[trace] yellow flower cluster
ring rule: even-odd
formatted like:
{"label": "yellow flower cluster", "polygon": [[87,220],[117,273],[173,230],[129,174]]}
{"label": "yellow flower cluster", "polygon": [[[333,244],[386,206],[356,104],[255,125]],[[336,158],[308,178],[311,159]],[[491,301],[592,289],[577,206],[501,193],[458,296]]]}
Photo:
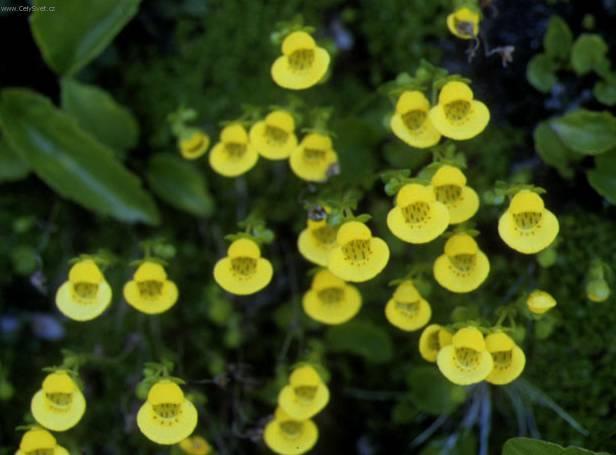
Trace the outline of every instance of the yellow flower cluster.
{"label": "yellow flower cluster", "polygon": [[290,376],[288,384],[281,390],[278,396],[278,407],[275,412],[274,416],[266,426],[263,435],[266,445],[274,452],[283,455],[297,455],[302,454],[312,449],[318,440],[318,429],[312,418],[322,410],[329,401],[329,390],[318,373],[312,366],[303,365],[294,369]]}

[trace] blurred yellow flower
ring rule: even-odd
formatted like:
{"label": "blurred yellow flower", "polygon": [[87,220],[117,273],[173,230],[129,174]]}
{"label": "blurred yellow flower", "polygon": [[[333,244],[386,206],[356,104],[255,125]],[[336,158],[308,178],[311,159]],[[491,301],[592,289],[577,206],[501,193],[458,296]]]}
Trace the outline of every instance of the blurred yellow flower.
{"label": "blurred yellow flower", "polygon": [[326,50],[317,46],[313,38],[308,33],[301,31],[297,31],[286,36],[282,44],[282,55],[276,59],[271,68],[271,74],[273,79],[276,84],[284,88],[294,90],[298,90],[310,88],[322,80],[327,72],[330,62],[330,56]]}
{"label": "blurred yellow flower", "polygon": [[431,180],[431,184],[434,189],[437,200],[445,205],[449,212],[449,224],[457,224],[466,221],[475,215],[479,207],[479,198],[476,192],[470,187],[466,185],[467,179],[460,169],[449,165],[443,165],[436,171]]}
{"label": "blurred yellow flower", "polygon": [[490,121],[490,112],[485,104],[474,99],[473,93],[471,89],[466,83],[459,81],[450,81],[443,86],[439,94],[439,100],[437,105],[431,108],[430,113],[430,119],[435,127],[443,136],[457,140],[465,140],[473,138],[482,132]]}
{"label": "blurred yellow flower", "polygon": [[389,322],[400,329],[406,331],[414,331],[418,330],[427,324],[431,317],[431,308],[428,302],[423,298],[410,280],[407,280],[398,285],[392,297],[387,303],[385,309],[385,315]]}
{"label": "blurred yellow flower", "polygon": [[508,208],[500,218],[498,226],[499,235],[508,246],[517,251],[524,254],[533,254],[545,249],[554,241],[559,231],[559,221],[551,211],[545,209],[544,202],[538,194],[529,190],[521,190],[514,195]]}
{"label": "blurred yellow flower", "polygon": [[370,280],[380,273],[388,263],[390,254],[388,246],[381,238],[373,237],[369,228],[363,223],[356,221],[348,221],[339,228],[337,235],[336,246],[329,255],[328,268],[333,274],[346,281],[359,282]]}
{"label": "blurred yellow flower", "polygon": [[303,306],[304,310],[309,317],[321,323],[332,325],[341,324],[348,321],[358,313],[362,303],[362,298],[358,289],[354,286],[350,285],[327,270],[321,270],[314,276],[311,287],[303,296]]}
{"label": "blurred yellow flower", "polygon": [[68,280],[61,285],[56,294],[56,304],[59,310],[65,315],[71,319],[78,321],[86,321],[94,319],[103,313],[110,305],[112,298],[112,290],[96,263],[90,259],[85,259],[79,261],[72,266],[69,272]]}
{"label": "blurred yellow flower", "polygon": [[198,421],[198,415],[195,406],[185,397],[181,388],[175,383],[169,380],[161,379],[150,388],[146,401],[140,408],[137,415],[137,424],[142,433],[150,440],[160,445],[170,445],[179,443],[193,433]]}
{"label": "blurred yellow flower", "polygon": [[299,145],[291,152],[289,163],[292,170],[299,178],[311,182],[323,182],[328,179],[330,170],[338,161],[337,153],[334,151],[331,139],[329,136],[317,133],[308,133],[302,140]]}
{"label": "blurred yellow flower", "polygon": [[419,350],[421,357],[430,362],[436,362],[437,356],[440,350],[444,347],[450,344],[453,336],[447,329],[437,324],[429,324],[421,333],[419,341]]}
{"label": "blurred yellow flower", "polygon": [[31,403],[31,412],[36,421],[42,426],[50,430],[59,432],[68,430],[76,425],[81,419],[85,412],[86,406],[85,398],[75,382],[67,372],[63,371],[57,371],[47,375],[42,383],[42,387],[33,397]]}
{"label": "blurred yellow flower", "polygon": [[233,123],[223,128],[220,134],[220,141],[214,145],[209,155],[209,162],[213,170],[219,174],[226,177],[236,177],[247,172],[255,166],[258,160],[258,154],[255,148],[249,141],[249,137],[244,126],[238,123]]}
{"label": "blurred yellow flower", "polygon": [[23,434],[19,448],[15,455],[69,455],[69,452],[63,447],[57,444],[55,437],[49,432],[41,428],[36,427]]}
{"label": "blurred yellow flower", "polygon": [[400,139],[412,147],[421,148],[427,148],[435,145],[440,141],[441,135],[434,127],[429,118],[430,103],[423,93],[419,91],[405,91],[399,96],[396,106],[396,110],[390,121],[390,126],[394,134]]}
{"label": "blurred yellow flower", "polygon": [[232,242],[227,251],[227,256],[219,260],[216,264],[214,270],[214,279],[221,287],[232,294],[241,295],[246,295],[253,294],[259,291],[269,284],[273,276],[273,268],[270,262],[266,259],[261,257],[261,252],[257,243],[253,240],[246,238],[241,238]]}
{"label": "blurred yellow flower", "polygon": [[477,243],[472,237],[467,234],[454,234],[447,241],[444,248],[444,254],[438,257],[434,263],[433,269],[433,273],[436,280],[441,286],[452,292],[459,293],[471,292],[480,286],[486,279],[490,270],[490,264],[488,258],[478,247]]}
{"label": "blurred yellow flower", "polygon": [[526,360],[524,352],[519,348],[509,336],[502,332],[489,334],[485,340],[487,349],[492,357],[494,366],[491,372],[485,380],[491,383],[498,385],[505,385],[517,379],[523,371],[525,366]]}
{"label": "blurred yellow flower", "polygon": [[390,210],[387,217],[387,224],[391,232],[397,237],[405,242],[417,244],[431,242],[445,231],[449,223],[449,213],[447,207],[437,200],[432,187],[414,183],[410,183],[403,186],[398,192],[395,202],[395,207]]}
{"label": "blurred yellow flower", "polygon": [[275,412],[274,418],[269,422],[265,428],[264,435],[264,441],[269,448],[276,453],[282,455],[299,455],[307,452],[313,448],[318,439],[318,429],[312,420],[297,420],[290,417],[279,407]]}
{"label": "blurred yellow flower", "polygon": [[180,449],[186,454],[191,455],[207,455],[212,453],[212,448],[208,442],[202,437],[198,435],[194,435],[181,441],[179,444]]}
{"label": "blurred yellow flower", "polygon": [[553,296],[546,292],[541,290],[535,290],[531,292],[527,299],[527,306],[530,312],[540,315],[545,313],[556,306],[557,303]]}
{"label": "blurred yellow flower", "polygon": [[452,13],[447,16],[447,26],[451,33],[457,37],[463,39],[471,39],[476,38],[479,32],[480,14],[476,11],[467,7],[462,7],[457,9]]}
{"label": "blurred yellow flower", "polygon": [[326,385],[322,381],[318,373],[313,367],[307,365],[295,368],[289,378],[289,384],[284,387],[280,392],[278,396],[278,405],[287,415],[293,419],[301,421],[311,418],[318,413],[326,406],[329,401],[329,391]]}
{"label": "blurred yellow flower", "polygon": [[327,223],[327,220],[320,220],[316,221],[308,219],[307,226],[300,234],[298,238],[298,249],[302,256],[309,261],[321,266],[327,266],[329,254],[336,244],[337,229]]}
{"label": "blurred yellow flower", "polygon": [[249,135],[250,142],[259,154],[267,159],[274,160],[280,160],[288,158],[290,154],[297,146],[297,137],[295,134],[295,122],[293,116],[288,112],[281,110],[276,110],[267,115],[265,119],[256,123],[251,127]]}
{"label": "blurred yellow flower", "polygon": [[145,260],[137,269],[134,274],[133,279],[125,284],[123,291],[124,297],[127,303],[139,311],[146,314],[157,314],[165,312],[175,305],[178,299],[178,289],[175,283],[167,279],[167,275],[163,266],[156,262]]}
{"label": "blurred yellow flower", "polygon": [[480,382],[486,379],[493,369],[493,360],[491,355],[487,350],[485,341],[483,335],[477,328],[471,327],[467,327],[459,330],[454,334],[451,344],[444,347],[439,351],[437,358],[437,364],[440,370],[447,379],[456,384],[461,385],[468,385]]}
{"label": "blurred yellow flower", "polygon": [[178,139],[178,147],[182,157],[188,160],[193,160],[202,156],[208,149],[210,142],[210,137],[204,132],[197,129],[191,129],[186,135]]}

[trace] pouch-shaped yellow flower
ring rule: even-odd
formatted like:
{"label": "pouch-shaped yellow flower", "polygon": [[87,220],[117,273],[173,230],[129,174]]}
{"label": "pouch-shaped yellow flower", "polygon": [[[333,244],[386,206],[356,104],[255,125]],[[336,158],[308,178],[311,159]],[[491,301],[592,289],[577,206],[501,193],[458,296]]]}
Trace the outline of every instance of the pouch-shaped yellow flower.
{"label": "pouch-shaped yellow flower", "polygon": [[456,140],[465,140],[473,138],[482,132],[488,124],[490,119],[490,112],[485,104],[475,99],[472,90],[466,83],[459,81],[450,81],[444,85],[439,94],[439,100],[437,105],[431,108],[430,113],[430,119],[435,128],[444,136]]}
{"label": "pouch-shaped yellow flower", "polygon": [[198,422],[198,413],[192,402],[187,399],[179,385],[169,380],[163,379],[155,383],[149,390],[146,402],[140,408],[137,415],[137,424],[141,432],[150,440],[158,444],[165,445],[177,444],[192,434]]}
{"label": "pouch-shaped yellow flower", "polygon": [[302,256],[309,261],[321,266],[327,266],[329,254],[336,244],[337,229],[328,224],[326,220],[319,220],[317,221],[308,219],[307,226],[300,234],[298,238],[298,249]]}
{"label": "pouch-shaped yellow flower", "polygon": [[280,160],[288,158],[293,150],[297,147],[297,137],[295,134],[295,122],[293,116],[288,112],[281,110],[276,110],[267,115],[265,119],[256,123],[251,127],[249,135],[250,142],[259,154],[267,159],[274,160]]}
{"label": "pouch-shaped yellow flower", "polygon": [[384,269],[389,260],[390,252],[388,246],[381,238],[373,237],[369,228],[363,223],[356,221],[348,221],[339,228],[337,235],[336,246],[329,255],[328,268],[333,274],[346,281],[361,282],[372,279]]}
{"label": "pouch-shaped yellow flower", "polygon": [[408,243],[419,244],[430,242],[439,236],[446,230],[449,223],[449,213],[447,207],[437,200],[432,187],[414,183],[410,183],[403,186],[396,195],[395,207],[390,210],[387,217],[387,224],[391,232],[400,239]]}
{"label": "pouch-shaped yellow flower", "polygon": [[467,179],[460,169],[449,165],[442,165],[436,172],[431,179],[431,183],[437,200],[445,205],[449,212],[449,224],[457,224],[466,221],[475,215],[479,207],[479,198],[476,192],[470,187],[466,185]]}
{"label": "pouch-shaped yellow flower", "polygon": [[559,232],[559,221],[551,211],[545,209],[544,202],[538,194],[529,190],[521,190],[514,195],[508,208],[499,220],[498,229],[499,235],[508,246],[517,251],[524,254],[532,254],[540,252],[552,244]]}
{"label": "pouch-shaped yellow flower", "polygon": [[273,268],[270,262],[266,259],[261,257],[261,252],[257,243],[251,239],[241,238],[232,242],[227,251],[227,256],[219,260],[216,264],[214,270],[214,279],[221,287],[232,294],[241,295],[247,295],[256,293],[268,285],[272,278],[273,274]]}
{"label": "pouch-shaped yellow flower", "polygon": [[89,259],[84,259],[74,264],[71,268],[69,272],[68,280],[61,285],[56,294],[56,304],[59,310],[66,316],[71,319],[78,321],[86,321],[94,319],[103,313],[110,305],[112,298],[112,290],[99,268],[93,260]]}
{"label": "pouch-shaped yellow flower", "polygon": [[338,162],[338,157],[333,148],[332,142],[329,136],[317,133],[308,133],[302,140],[299,145],[291,153],[289,163],[292,170],[298,177],[306,181],[313,182],[323,182],[328,180],[330,168]]}
{"label": "pouch-shaped yellow flower", "polygon": [[536,314],[541,315],[545,313],[556,306],[557,302],[552,295],[544,291],[540,290],[535,290],[531,292],[527,299],[527,306],[530,312]]}
{"label": "pouch-shaped yellow flower", "polygon": [[322,381],[318,373],[313,367],[307,365],[295,368],[289,378],[289,384],[284,387],[280,392],[278,398],[278,405],[287,415],[296,420],[305,420],[311,418],[323,409],[329,401],[329,391],[326,385]]}
{"label": "pouch-shaped yellow flower", "polygon": [[350,285],[327,270],[321,270],[314,276],[311,287],[303,296],[303,306],[304,310],[309,317],[321,323],[332,325],[341,324],[350,320],[358,313],[362,303],[362,298],[358,289],[354,286]]}
{"label": "pouch-shaped yellow flower", "polygon": [[123,291],[126,302],[139,311],[146,314],[157,314],[165,312],[175,305],[178,299],[178,289],[175,283],[167,279],[167,275],[163,266],[158,263],[150,261],[144,261],[137,269],[134,274],[133,279],[125,284]]}
{"label": "pouch-shaped yellow flower", "polygon": [[476,38],[479,32],[480,13],[467,7],[462,7],[457,9],[452,13],[447,16],[447,26],[451,33],[457,37],[463,39],[471,39]]}
{"label": "pouch-shaped yellow flower", "polygon": [[212,448],[208,442],[202,437],[198,435],[194,435],[183,440],[178,444],[183,453],[190,455],[207,455],[212,453]]}
{"label": "pouch-shaped yellow flower", "polygon": [[446,378],[452,382],[459,385],[469,385],[483,381],[489,375],[493,368],[493,360],[491,355],[487,350],[484,338],[482,334],[477,328],[471,327],[467,327],[459,330],[454,334],[451,344],[444,347],[440,350],[437,356],[437,364],[439,369]]}
{"label": "pouch-shaped yellow flower", "polygon": [[486,379],[490,383],[498,385],[505,385],[517,379],[523,371],[525,366],[526,360],[524,352],[515,343],[509,336],[502,332],[489,334],[485,339],[487,350],[491,354],[493,361],[493,369]]}
{"label": "pouch-shaped yellow flower", "polygon": [[390,126],[394,134],[400,139],[412,147],[421,148],[427,148],[435,145],[440,141],[441,135],[434,127],[429,118],[430,103],[424,94],[419,91],[405,91],[399,96],[396,106],[396,110],[390,121]]}
{"label": "pouch-shaped yellow flower", "polygon": [[68,430],[76,425],[81,420],[86,408],[86,402],[82,393],[75,382],[67,372],[61,371],[57,371],[47,375],[42,384],[42,388],[36,392],[31,401],[31,412],[36,421],[42,426],[50,430],[59,432]]}
{"label": "pouch-shaped yellow flower", "polygon": [[220,134],[220,139],[218,143],[214,145],[209,155],[209,162],[213,170],[219,174],[226,177],[236,177],[247,172],[255,166],[258,160],[258,154],[254,146],[250,143],[248,134],[243,126],[238,123],[233,123],[223,128]]}
{"label": "pouch-shaped yellow flower", "polygon": [[437,356],[440,350],[451,343],[453,335],[449,330],[437,324],[430,324],[421,333],[419,341],[419,350],[421,357],[430,362],[436,362]]}
{"label": "pouch-shaped yellow flower", "polygon": [[385,309],[385,315],[389,322],[400,329],[406,331],[417,331],[428,323],[432,314],[430,305],[420,294],[411,281],[408,280],[401,283],[396,289],[392,297],[387,303]]}
{"label": "pouch-shaped yellow flower", "polygon": [[197,129],[189,130],[186,135],[178,139],[178,147],[182,157],[188,160],[193,160],[202,156],[207,150],[210,143],[210,139],[208,135],[202,131]]}
{"label": "pouch-shaped yellow flower", "polygon": [[297,420],[289,417],[281,408],[277,408],[274,417],[266,426],[264,432],[264,440],[267,446],[274,452],[281,455],[299,455],[307,452],[313,448],[318,439],[318,428],[312,420]]}
{"label": "pouch-shaped yellow flower", "polygon": [[452,292],[459,293],[463,293],[470,292],[478,288],[486,279],[490,270],[490,264],[488,258],[478,247],[477,243],[472,237],[467,234],[454,234],[447,241],[444,248],[444,254],[438,257],[435,262],[433,268],[433,273],[436,280],[441,286]]}
{"label": "pouch-shaped yellow flower", "polygon": [[284,38],[282,45],[282,55],[275,60],[271,68],[271,74],[273,79],[276,84],[284,88],[294,90],[308,89],[321,81],[327,72],[330,62],[330,56],[326,50],[317,46],[313,38],[308,33],[301,31],[295,31]]}
{"label": "pouch-shaped yellow flower", "polygon": [[69,455],[69,452],[63,447],[57,444],[55,437],[49,432],[41,428],[33,428],[25,433],[22,437],[19,448],[15,455]]}

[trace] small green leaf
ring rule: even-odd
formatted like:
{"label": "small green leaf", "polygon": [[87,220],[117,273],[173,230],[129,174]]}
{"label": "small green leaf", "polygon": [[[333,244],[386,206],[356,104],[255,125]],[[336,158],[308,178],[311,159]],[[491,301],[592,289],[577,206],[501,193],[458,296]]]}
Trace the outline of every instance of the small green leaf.
{"label": "small green leaf", "polygon": [[573,171],[570,166],[570,161],[579,160],[580,156],[571,151],[563,142],[550,125],[550,121],[545,121],[538,125],[534,132],[534,141],[536,151],[545,163],[557,169],[560,174],[567,179],[573,177]]}
{"label": "small green leaf", "polygon": [[6,89],[1,92],[0,119],[6,137],[10,145],[31,167],[34,172],[52,188],[62,196],[98,213],[111,216],[119,220],[130,222],[158,223],[158,211],[150,195],[142,189],[138,178],[114,158],[112,151],[79,128],[72,118],[58,109],[45,97],[26,89]]}
{"label": "small green leaf", "polygon": [[207,190],[204,177],[193,165],[176,156],[165,153],[155,154],[149,161],[147,176],[148,182],[152,189],[159,197],[172,206],[197,216],[209,216],[213,210],[213,201]]}
{"label": "small green leaf", "polygon": [[562,141],[573,151],[583,155],[598,155],[616,147],[616,118],[610,113],[606,111],[602,112],[596,112],[580,109],[568,113],[561,117],[552,120],[551,125]]}
{"label": "small green leaf", "polygon": [[374,363],[384,363],[390,361],[393,354],[393,344],[390,336],[387,331],[371,322],[365,321],[352,321],[342,325],[332,327],[327,331],[326,338],[328,347],[333,351],[348,352],[364,357],[368,361]]}
{"label": "small green leaf", "polygon": [[0,182],[7,182],[20,180],[26,177],[30,170],[28,165],[8,143],[5,137],[0,136]]}
{"label": "small green leaf", "polygon": [[550,18],[547,29],[543,42],[546,53],[550,58],[560,60],[566,60],[569,56],[573,40],[572,32],[566,22],[559,16],[555,15]]}
{"label": "small green leaf", "polygon": [[571,55],[571,63],[576,73],[580,75],[586,74],[592,71],[601,71],[607,63],[609,67],[609,61],[606,56],[608,50],[608,46],[600,35],[592,34],[581,34],[573,45]]}
{"label": "small green leaf", "polygon": [[136,147],[139,131],[137,122],[131,112],[117,102],[105,91],[96,86],[84,84],[71,79],[63,79],[61,85],[61,103],[64,110],[75,118],[80,126],[101,142],[116,150],[121,151]]}
{"label": "small green leaf", "polygon": [[509,439],[504,445],[502,455],[561,455],[563,450],[561,446],[552,443],[539,440],[521,437]]}
{"label": "small green leaf", "polygon": [[606,81],[598,81],[595,85],[593,89],[593,93],[596,99],[603,104],[609,106],[616,106],[616,77]]}
{"label": "small green leaf", "polygon": [[554,84],[557,83],[557,78],[555,72],[557,68],[556,64],[545,54],[536,54],[529,62],[527,68],[527,80],[533,87],[542,92],[545,93],[549,92]]}
{"label": "small green leaf", "polygon": [[614,167],[611,171],[599,166],[599,165],[594,169],[587,171],[587,177],[590,184],[598,193],[604,197],[611,203],[616,205],[616,172],[613,170],[616,169],[616,158],[614,158],[612,166]]}
{"label": "small green leaf", "polygon": [[74,74],[100,54],[119,32],[132,18],[137,12],[141,0],[93,0],[86,2],[82,0],[62,0],[61,4],[54,0],[36,0],[34,5],[37,9],[30,17],[31,28],[35,40],[47,64],[59,74],[66,75]]}

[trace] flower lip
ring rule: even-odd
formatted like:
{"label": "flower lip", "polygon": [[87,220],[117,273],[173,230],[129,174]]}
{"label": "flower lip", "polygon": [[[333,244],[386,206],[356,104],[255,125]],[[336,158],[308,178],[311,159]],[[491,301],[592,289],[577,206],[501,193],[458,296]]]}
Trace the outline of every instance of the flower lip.
{"label": "flower lip", "polygon": [[479,250],[477,243],[470,235],[466,234],[455,234],[446,241],[444,250],[446,255],[451,257],[459,255],[475,255]]}
{"label": "flower lip", "polygon": [[516,214],[532,212],[542,212],[544,209],[544,200],[536,193],[529,190],[522,190],[517,192],[512,199],[508,209],[512,214]]}
{"label": "flower lip", "polygon": [[104,280],[104,276],[95,262],[91,259],[87,259],[76,262],[71,268],[69,272],[69,282],[76,283],[82,282],[89,283],[98,284]]}
{"label": "flower lip", "polygon": [[433,190],[430,186],[423,185],[416,183],[410,183],[403,186],[399,191],[396,197],[396,205],[399,207],[404,207],[416,202],[422,202],[431,203],[436,200]]}
{"label": "flower lip", "polygon": [[448,185],[456,185],[462,187],[466,185],[467,180],[465,176],[462,171],[458,168],[453,166],[447,165],[442,165],[436,172],[431,179],[431,183],[433,187]]}
{"label": "flower lip", "polygon": [[68,373],[61,371],[57,371],[46,376],[43,382],[42,387],[43,391],[47,394],[70,394],[74,392],[76,388],[76,384],[75,383]]}
{"label": "flower lip", "polygon": [[151,405],[172,404],[181,404],[184,400],[184,394],[180,387],[174,382],[167,380],[161,380],[153,385],[148,392],[147,400]]}
{"label": "flower lip", "polygon": [[350,221],[343,224],[339,229],[337,235],[337,244],[342,245],[355,240],[370,240],[372,236],[371,230],[363,223],[356,221]]}
{"label": "flower lip", "polygon": [[314,40],[311,35],[305,32],[301,31],[296,31],[286,36],[283,41],[282,46],[282,53],[288,56],[299,50],[311,50],[315,48],[316,44]]}
{"label": "flower lip", "polygon": [[482,334],[477,328],[473,327],[466,327],[459,330],[455,333],[453,337],[452,342],[455,348],[467,348],[472,349],[476,351],[484,351],[486,347],[484,338]]}
{"label": "flower lip", "polygon": [[241,238],[232,242],[228,249],[227,254],[230,258],[236,258],[245,257],[252,258],[256,259],[261,257],[260,249],[257,243],[253,240],[245,238]]}

